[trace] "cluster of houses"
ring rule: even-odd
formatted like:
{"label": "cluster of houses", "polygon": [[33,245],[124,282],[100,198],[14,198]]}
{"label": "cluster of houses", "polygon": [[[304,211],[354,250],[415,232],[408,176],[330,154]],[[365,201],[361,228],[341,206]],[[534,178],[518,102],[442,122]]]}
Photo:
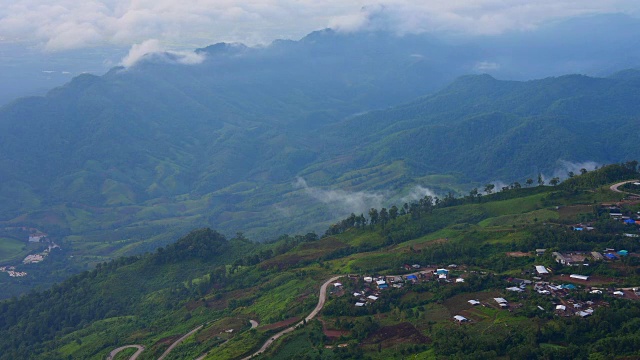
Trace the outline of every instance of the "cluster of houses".
{"label": "cluster of houses", "polygon": [[36,263],[43,261],[46,255],[42,254],[33,254],[31,255],[27,255],[23,261],[23,264],[27,264]]}
{"label": "cluster of houses", "polygon": [[604,260],[615,261],[622,257],[628,256],[630,253],[626,250],[616,250],[608,247],[601,252],[594,251],[588,252],[582,252],[578,251],[561,253],[559,252],[553,252],[552,254],[556,262],[566,266],[589,266],[589,259],[593,261],[600,261]]}
{"label": "cluster of houses", "polygon": [[[449,278],[449,270],[445,268],[431,268],[405,275],[369,276],[365,276],[362,278],[365,284],[364,290],[354,292],[353,295],[358,300],[355,304],[356,307],[361,307],[378,300],[381,292],[391,287],[396,288],[401,288],[406,284],[414,284],[427,281],[431,279],[446,282],[464,283],[464,278],[458,277],[453,280]],[[414,270],[422,268],[419,264],[404,266]],[[342,283],[335,283],[334,288],[342,287]],[[457,265],[453,264],[447,267],[457,267]]]}
{"label": "cluster of houses", "polygon": [[16,271],[16,268],[13,266],[2,266],[4,267],[0,267],[0,272],[6,272],[11,277],[23,277],[27,275],[27,273],[26,272]]}

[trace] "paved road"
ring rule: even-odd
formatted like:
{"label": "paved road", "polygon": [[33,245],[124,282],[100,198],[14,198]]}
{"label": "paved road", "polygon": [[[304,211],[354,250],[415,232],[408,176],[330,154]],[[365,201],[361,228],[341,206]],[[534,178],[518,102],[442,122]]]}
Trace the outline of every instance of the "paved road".
{"label": "paved road", "polygon": [[610,190],[620,193],[629,193],[618,189],[621,186],[628,183],[636,182],[639,180],[628,180],[630,181],[626,181],[620,182],[610,186]]}
{"label": "paved road", "polygon": [[[312,320],[322,309],[325,303],[326,299],[326,290],[329,284],[344,276],[345,275],[338,275],[340,276],[335,276],[326,281],[321,287],[320,290],[318,303],[315,308],[305,319],[307,321]],[[242,359],[243,360],[247,360],[262,353],[275,341],[282,336],[291,332],[295,330],[298,325],[304,324],[304,321],[302,321],[286,329],[281,331],[273,336],[263,344],[263,345],[258,351],[253,354]]]}
{"label": "paved road", "polygon": [[116,354],[125,349],[130,348],[136,348],[137,350],[130,358],[130,360],[135,360],[145,349],[143,346],[139,345],[127,345],[115,349],[111,351],[109,355],[107,356],[107,360],[112,360],[116,355]]}
{"label": "paved road", "polygon": [[187,333],[170,345],[170,346],[158,359],[158,360],[162,360],[177,346],[186,339],[192,335],[203,327],[203,325],[201,325]]}

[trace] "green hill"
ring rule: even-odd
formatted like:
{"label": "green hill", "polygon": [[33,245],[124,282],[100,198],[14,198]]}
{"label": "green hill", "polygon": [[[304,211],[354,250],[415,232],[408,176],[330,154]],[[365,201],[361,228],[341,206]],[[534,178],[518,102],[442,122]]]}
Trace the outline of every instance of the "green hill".
{"label": "green hill", "polygon": [[[635,214],[639,209],[636,201],[624,201],[625,194],[609,191],[608,184],[639,176],[636,163],[626,163],[579,175],[556,187],[543,186],[505,190],[491,195],[421,199],[396,209],[376,209],[364,217],[349,217],[331,227],[325,235],[284,236],[270,243],[252,243],[239,234],[230,240],[210,229],[195,230],[175,243],[150,253],[99,264],[94,270],[83,272],[48,290],[0,302],[0,359],[104,359],[111,350],[124,345],[144,345],[141,359],[157,358],[184,334],[196,330],[169,353],[168,358],[239,359],[256,351],[267,338],[278,338],[261,358],[287,359],[307,356],[334,359],[352,358],[389,359],[416,356],[423,358],[554,358],[558,359],[623,358],[638,356],[636,319],[640,308],[633,291],[625,290],[622,299],[611,291],[639,285],[638,240],[624,234],[640,234],[637,225],[628,225],[610,217],[606,203],[616,201],[623,214]],[[590,259],[588,266],[569,267],[555,262],[551,252],[588,253],[606,248],[625,249],[629,254],[604,261]],[[342,275],[340,287],[329,284],[328,298],[318,317],[280,338],[276,333],[305,317],[317,305],[319,286],[334,275]],[[387,278],[388,284],[403,284],[382,290],[363,281],[365,276],[401,276],[417,273],[416,280]],[[367,298],[363,307],[353,306],[359,299],[351,293],[365,290],[377,300]],[[545,280],[537,285],[525,282],[520,293],[509,291],[517,278],[528,281]],[[537,279],[534,265],[544,265],[552,273]],[[449,269],[447,282],[431,274],[437,268]],[[547,283],[574,286],[541,293]],[[493,297],[505,297],[511,310],[500,309]],[[573,231],[577,223],[593,226],[591,231]],[[567,274],[590,275],[589,281],[571,279]],[[462,315],[471,322],[456,324],[452,316]],[[571,310],[554,310],[557,304],[571,305]],[[477,298],[483,305],[475,307],[466,302]],[[591,309],[592,313],[581,318],[578,312]],[[543,256],[535,256],[539,248],[547,249]],[[250,319],[260,324],[251,330]]]}

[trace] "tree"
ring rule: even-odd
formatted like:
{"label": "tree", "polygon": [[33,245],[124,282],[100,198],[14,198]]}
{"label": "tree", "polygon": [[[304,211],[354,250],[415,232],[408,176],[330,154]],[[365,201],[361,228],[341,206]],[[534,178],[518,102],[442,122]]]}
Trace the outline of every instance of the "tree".
{"label": "tree", "polygon": [[531,186],[533,183],[533,179],[529,178],[526,180],[526,185],[529,186]]}
{"label": "tree", "polygon": [[380,211],[379,214],[379,220],[382,225],[383,229],[389,220],[389,214],[386,208],[383,207]]}
{"label": "tree", "polygon": [[514,182],[512,188],[515,189],[520,189],[522,187],[520,183],[518,182]]}
{"label": "tree", "polygon": [[495,185],[490,183],[485,185],[485,190],[484,188],[485,193],[490,194],[492,193],[495,187]]}
{"label": "tree", "polygon": [[543,186],[545,183],[541,174],[541,173],[538,174],[538,178],[537,180],[538,186]]}
{"label": "tree", "polygon": [[556,186],[560,181],[559,177],[555,177],[550,180],[550,184],[553,186]]}
{"label": "tree", "polygon": [[395,220],[397,218],[398,214],[398,207],[394,205],[389,209],[389,216],[391,220]]}
{"label": "tree", "polygon": [[576,174],[572,171],[569,171],[568,176],[570,178],[574,177],[575,175]]}
{"label": "tree", "polygon": [[585,168],[581,168],[580,171],[581,174],[583,175],[587,173],[587,170]]}
{"label": "tree", "polygon": [[373,228],[378,222],[379,217],[377,209],[373,208],[372,207],[369,211],[369,215],[371,228]]}

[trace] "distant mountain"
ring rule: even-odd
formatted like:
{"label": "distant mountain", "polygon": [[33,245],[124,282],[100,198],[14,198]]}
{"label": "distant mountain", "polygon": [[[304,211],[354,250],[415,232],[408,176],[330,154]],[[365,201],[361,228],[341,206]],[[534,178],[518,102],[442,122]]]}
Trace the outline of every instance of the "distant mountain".
{"label": "distant mountain", "polygon": [[[333,148],[352,155],[345,157],[358,166],[372,166],[397,159],[403,159],[414,166],[417,172],[438,173],[445,172],[461,172],[478,181],[519,178],[534,175],[538,172],[550,175],[561,166],[560,161],[608,163],[632,159],[640,155],[638,136],[640,132],[640,83],[630,70],[609,78],[593,78],[580,75],[572,75],[525,82],[499,81],[488,75],[468,76],[462,77],[441,91],[414,102],[382,111],[377,111],[349,119],[333,128],[326,139],[336,139]],[[354,151],[351,143],[357,140],[362,145]]]}

